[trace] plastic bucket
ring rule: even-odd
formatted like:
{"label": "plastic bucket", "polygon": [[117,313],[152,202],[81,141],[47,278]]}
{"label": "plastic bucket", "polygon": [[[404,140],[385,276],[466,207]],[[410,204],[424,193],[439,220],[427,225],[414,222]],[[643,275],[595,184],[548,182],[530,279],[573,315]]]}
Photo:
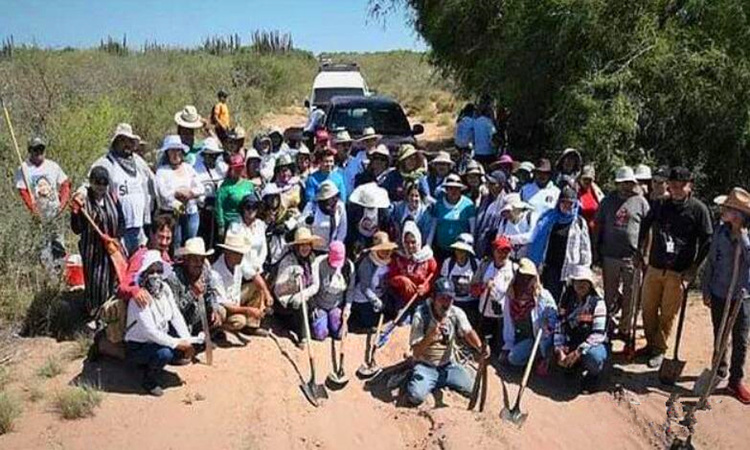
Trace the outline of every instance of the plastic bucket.
{"label": "plastic bucket", "polygon": [[71,255],[66,259],[65,266],[65,277],[68,288],[72,290],[78,289],[82,289],[85,287],[83,266],[81,256],[76,254],[77,255]]}

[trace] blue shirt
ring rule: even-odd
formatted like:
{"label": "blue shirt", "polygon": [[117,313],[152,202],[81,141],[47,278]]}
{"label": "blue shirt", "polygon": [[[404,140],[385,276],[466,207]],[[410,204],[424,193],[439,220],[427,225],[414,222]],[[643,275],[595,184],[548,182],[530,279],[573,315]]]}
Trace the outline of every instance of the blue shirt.
{"label": "blue shirt", "polygon": [[461,233],[470,233],[470,219],[474,218],[476,214],[476,210],[472,201],[467,197],[462,195],[459,201],[454,205],[449,205],[442,195],[432,206],[432,215],[436,225],[436,229],[434,239],[435,246],[446,251],[453,244]]}
{"label": "blue shirt", "polygon": [[456,147],[465,148],[474,142],[474,125],[475,119],[470,116],[465,116],[457,122],[454,138],[454,143]]}
{"label": "blue shirt", "polygon": [[[732,238],[730,225],[722,224],[715,230],[706,261],[702,278],[702,291],[704,296],[711,296],[725,301],[730,286],[733,273],[736,240]],[[747,296],[750,291],[750,286],[748,286],[750,266],[749,258],[750,254],[750,242],[747,236],[743,236],[738,278],[735,288],[735,296]]]}
{"label": "blue shirt", "polygon": [[337,167],[331,173],[327,174],[319,170],[314,172],[308,176],[305,187],[305,197],[307,202],[314,202],[318,190],[321,183],[329,179],[338,187],[340,199],[345,202],[347,198],[347,192],[346,187],[342,173]]}
{"label": "blue shirt", "polygon": [[493,147],[492,138],[496,131],[493,121],[489,117],[483,116],[474,119],[473,129],[474,129],[473,137],[474,141],[474,154],[484,156],[497,154],[497,150]]}
{"label": "blue shirt", "polygon": [[[404,189],[407,182],[401,173],[396,169],[390,169],[385,175],[380,183],[380,187],[388,191],[389,199],[393,202],[404,201],[405,195]],[[419,191],[425,196],[429,195],[430,191],[426,175],[422,175],[417,181]]]}

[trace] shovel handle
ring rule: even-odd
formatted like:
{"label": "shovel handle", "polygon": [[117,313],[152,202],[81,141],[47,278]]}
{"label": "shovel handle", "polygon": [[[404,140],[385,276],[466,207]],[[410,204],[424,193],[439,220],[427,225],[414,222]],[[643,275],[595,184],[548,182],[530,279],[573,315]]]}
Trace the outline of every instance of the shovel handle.
{"label": "shovel handle", "polygon": [[21,155],[20,150],[12,124],[8,108],[4,100],[0,97],[0,102],[2,105],[4,116],[15,151],[18,158],[24,183],[29,193],[32,203],[32,205],[36,203],[32,189],[29,175],[23,163],[23,159]]}
{"label": "shovel handle", "polygon": [[315,379],[315,370],[314,359],[311,347],[311,341],[309,321],[308,313],[307,308],[307,302],[305,296],[302,294],[303,290],[302,278],[301,275],[298,279],[299,293],[301,300],[301,305],[304,325],[305,337],[307,341],[305,347],[306,347],[310,363],[311,370],[313,382]]}
{"label": "shovel handle", "polygon": [[683,329],[686,313],[689,290],[685,287],[680,311],[679,315],[675,346],[673,359],[678,361],[678,356],[679,350]]}
{"label": "shovel handle", "polygon": [[535,361],[536,354],[544,331],[541,326],[537,333],[531,353],[525,369],[515,406],[514,409],[517,409],[520,404],[522,396],[524,392],[528,382],[530,376],[531,370]]}
{"label": "shovel handle", "polygon": [[720,336],[719,345],[714,347],[714,351],[712,359],[712,366],[716,366],[722,355],[719,351],[719,347],[721,347],[724,340],[724,336],[731,303],[733,297],[739,274],[739,268],[742,251],[740,241],[735,244],[735,251],[732,276],[730,284],[725,301],[725,305],[719,330],[717,335]]}
{"label": "shovel handle", "polygon": [[375,340],[372,346],[371,351],[367,363],[369,365],[373,364],[375,352],[377,348],[377,343],[379,340],[381,335],[384,319],[384,315],[385,314],[381,313],[379,319],[377,327],[376,336]]}

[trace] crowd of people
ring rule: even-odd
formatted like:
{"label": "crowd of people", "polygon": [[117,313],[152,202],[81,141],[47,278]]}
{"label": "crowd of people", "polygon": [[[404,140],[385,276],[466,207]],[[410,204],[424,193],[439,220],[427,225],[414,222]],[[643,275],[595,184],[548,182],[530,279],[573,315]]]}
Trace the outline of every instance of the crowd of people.
{"label": "crowd of people", "polygon": [[[455,148],[429,154],[409,144],[388,148],[373,128],[365,128],[355,140],[347,129],[315,131],[312,150],[299,131],[272,129],[247,141],[245,130],[232,124],[224,90],[207,120],[190,104],[175,114],[173,133],[165,136],[152,166],[143,158],[141,140],[127,123],[118,124],[104,154],[91,166],[86,183],[75,191],[59,166],[45,157],[46,144],[39,138],[29,141],[29,156],[15,182],[30,211],[48,218],[70,203],[72,232],[80,236],[88,314],[102,323],[102,312],[123,316],[118,333],[108,329],[104,339],[123,342],[125,356],[144,370],[143,388],[152,395],[162,395],[159,374],[166,364],[188,364],[210,336],[213,342],[227,339],[227,333],[265,337],[270,321],[286,330],[301,348],[308,340],[341,339],[345,329],[367,331],[399,315],[411,328],[410,348],[414,362],[405,397],[416,406],[437,388],[448,387],[468,396],[474,381],[456,357],[459,346],[511,366],[524,366],[535,353],[534,373],[548,377],[551,368],[580,372],[585,390],[597,385],[611,362],[613,340],[632,345],[641,291],[646,346],[636,352],[651,369],[661,365],[682,299],[704,261],[707,268],[702,278],[703,299],[710,308],[716,334],[728,298],[744,301],[733,331],[732,364],[723,364],[720,371],[734,396],[750,404],[750,393],[742,383],[750,315],[749,287],[750,245],[747,236],[750,194],[739,188],[716,200],[721,212],[717,227],[707,206],[692,194],[693,174],[685,167],[620,166],[606,195],[598,185],[596,172],[577,149],[567,148],[557,160],[517,161],[499,143],[491,114],[464,107],[456,129]],[[742,277],[728,296],[735,248],[741,249]],[[538,353],[531,351],[538,332],[541,336]],[[600,267],[604,292],[598,291]],[[303,317],[309,317],[309,337]],[[487,341],[490,354],[480,350]]]}

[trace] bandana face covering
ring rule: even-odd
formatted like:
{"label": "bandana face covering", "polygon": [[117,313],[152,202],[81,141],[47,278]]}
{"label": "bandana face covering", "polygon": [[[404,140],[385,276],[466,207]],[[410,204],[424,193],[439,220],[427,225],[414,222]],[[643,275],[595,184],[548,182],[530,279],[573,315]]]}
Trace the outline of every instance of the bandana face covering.
{"label": "bandana face covering", "polygon": [[159,296],[163,288],[163,283],[162,278],[160,274],[152,274],[148,275],[144,281],[143,286],[152,296]]}
{"label": "bandana face covering", "polygon": [[358,230],[361,235],[367,237],[372,237],[378,230],[378,210],[375,208],[364,208],[363,216],[358,225]]}

